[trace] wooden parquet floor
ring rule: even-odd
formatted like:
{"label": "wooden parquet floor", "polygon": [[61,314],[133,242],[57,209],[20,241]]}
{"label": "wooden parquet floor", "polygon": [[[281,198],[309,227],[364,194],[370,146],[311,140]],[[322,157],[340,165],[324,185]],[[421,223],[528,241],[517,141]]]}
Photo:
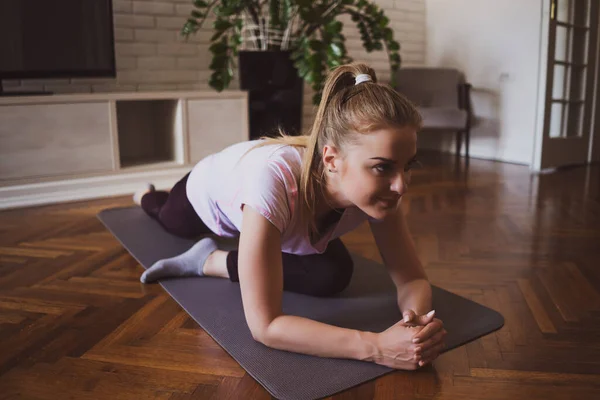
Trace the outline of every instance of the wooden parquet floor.
{"label": "wooden parquet floor", "polygon": [[[533,177],[527,167],[472,159],[469,169],[455,167],[452,157],[425,153],[423,170],[416,172],[404,205],[419,252],[432,283],[502,312],[507,323],[501,330],[440,356],[433,365],[414,372],[397,371],[336,395],[332,399],[600,399],[600,166],[576,168]],[[138,280],[142,269],[95,217],[104,208],[132,204],[129,196],[0,212],[0,399],[263,399],[271,397],[157,285],[141,285]],[[342,238],[353,252],[380,261],[367,226]]]}

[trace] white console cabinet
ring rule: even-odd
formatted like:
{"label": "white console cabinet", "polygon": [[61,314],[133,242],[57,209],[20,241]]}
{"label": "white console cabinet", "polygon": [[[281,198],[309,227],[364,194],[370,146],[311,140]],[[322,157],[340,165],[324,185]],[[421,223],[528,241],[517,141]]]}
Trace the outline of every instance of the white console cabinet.
{"label": "white console cabinet", "polygon": [[91,94],[74,94],[16,97],[0,97],[0,209],[10,208],[128,194],[132,193],[147,182],[152,182],[159,188],[169,188],[202,158],[227,146],[248,139],[247,92],[239,91],[192,91]]}

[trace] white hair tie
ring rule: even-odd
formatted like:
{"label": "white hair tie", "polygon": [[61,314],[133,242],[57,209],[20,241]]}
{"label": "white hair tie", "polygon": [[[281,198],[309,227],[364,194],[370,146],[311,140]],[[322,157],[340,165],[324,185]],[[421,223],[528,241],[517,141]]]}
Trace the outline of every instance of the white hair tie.
{"label": "white hair tie", "polygon": [[368,74],[360,74],[356,76],[355,81],[355,85],[357,85],[363,82],[373,81],[370,75]]}

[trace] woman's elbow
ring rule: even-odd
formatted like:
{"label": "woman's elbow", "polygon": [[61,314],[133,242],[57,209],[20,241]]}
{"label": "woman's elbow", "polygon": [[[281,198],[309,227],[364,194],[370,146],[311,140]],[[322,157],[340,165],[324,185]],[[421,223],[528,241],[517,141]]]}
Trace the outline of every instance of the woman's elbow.
{"label": "woman's elbow", "polygon": [[261,343],[266,346],[269,346],[270,341],[269,338],[269,324],[265,324],[263,325],[255,326],[250,329],[253,339],[257,342]]}
{"label": "woman's elbow", "polygon": [[266,336],[263,329],[256,329],[256,328],[250,331],[254,340],[260,343],[265,344],[265,336]]}
{"label": "woman's elbow", "polygon": [[254,340],[268,347],[277,347],[284,336],[287,329],[285,325],[285,320],[279,319],[283,315],[279,315],[268,322],[260,324],[256,324],[251,327],[251,333]]}

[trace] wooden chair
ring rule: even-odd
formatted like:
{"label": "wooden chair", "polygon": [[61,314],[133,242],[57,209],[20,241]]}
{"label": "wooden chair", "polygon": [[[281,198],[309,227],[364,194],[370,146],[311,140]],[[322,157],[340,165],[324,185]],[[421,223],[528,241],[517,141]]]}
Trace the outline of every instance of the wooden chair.
{"label": "wooden chair", "polygon": [[461,151],[463,136],[465,140],[465,155],[467,164],[469,160],[469,151],[470,131],[472,115],[471,110],[470,91],[471,85],[467,83],[463,74],[455,69],[443,68],[414,67],[410,68],[401,68],[398,72],[395,90],[404,95],[418,107],[423,119],[423,130],[451,131],[456,133],[456,158],[458,162]]}

